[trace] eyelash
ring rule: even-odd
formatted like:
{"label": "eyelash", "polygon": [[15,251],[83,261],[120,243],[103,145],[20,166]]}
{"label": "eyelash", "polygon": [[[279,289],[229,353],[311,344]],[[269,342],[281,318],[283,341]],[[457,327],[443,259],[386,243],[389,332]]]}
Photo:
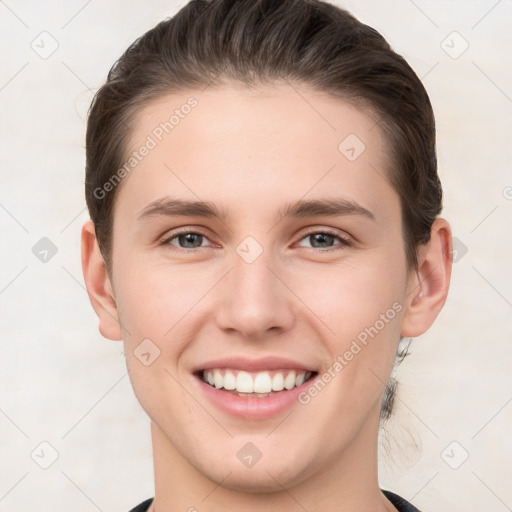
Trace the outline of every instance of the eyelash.
{"label": "eyelash", "polygon": [[[333,247],[325,249],[319,249],[313,247],[309,248],[317,252],[330,252],[339,250],[345,247],[349,247],[353,244],[351,240],[338,234],[328,229],[324,229],[322,230],[314,230],[306,233],[300,238],[299,242],[312,235],[317,234],[323,234],[332,236],[340,241],[341,243]],[[208,236],[199,231],[184,230],[175,232],[161,241],[161,245],[166,246],[172,246],[172,250],[185,253],[194,252],[204,247],[191,248],[187,249],[181,248],[170,243],[174,239],[182,235],[191,234],[202,236],[203,238],[208,239]]]}

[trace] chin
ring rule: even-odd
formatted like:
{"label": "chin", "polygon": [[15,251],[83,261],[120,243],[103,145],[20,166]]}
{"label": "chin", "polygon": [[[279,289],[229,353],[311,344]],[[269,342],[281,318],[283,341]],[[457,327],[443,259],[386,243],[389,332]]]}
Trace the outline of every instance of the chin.
{"label": "chin", "polygon": [[272,467],[267,467],[261,466],[259,469],[253,468],[233,471],[221,484],[225,488],[239,492],[252,493],[269,493],[280,492],[285,488],[293,486],[289,480],[297,481],[297,475],[291,475],[288,470],[285,475]]}
{"label": "chin", "polygon": [[[204,460],[199,461],[201,466],[195,466],[205,477],[214,482],[221,483],[222,487],[239,492],[252,493],[270,493],[283,491],[283,487],[288,488],[294,486],[307,478],[308,466],[306,461],[298,455],[296,461],[274,454],[268,457],[263,457],[251,467],[247,467],[237,459],[232,463],[227,463],[226,458],[219,464],[208,464],[204,467]],[[215,459],[207,458],[211,461]],[[299,467],[299,463],[304,467]]]}

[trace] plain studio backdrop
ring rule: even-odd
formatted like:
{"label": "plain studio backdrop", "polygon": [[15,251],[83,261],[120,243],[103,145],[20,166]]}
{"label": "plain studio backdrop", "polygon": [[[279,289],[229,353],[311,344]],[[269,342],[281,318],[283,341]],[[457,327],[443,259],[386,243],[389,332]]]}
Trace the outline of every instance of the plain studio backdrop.
{"label": "plain studio backdrop", "polygon": [[[1,149],[0,218],[2,237],[0,288],[1,316],[0,377],[0,511],[124,512],[154,493],[149,420],[134,397],[125,366],[122,343],[103,339],[83,284],[80,255],[80,227],[88,219],[84,196],[84,177],[86,112],[94,93],[103,82],[110,67],[134,39],[185,4],[167,0],[133,1],[39,1],[1,0],[0,7],[1,69],[0,79]],[[437,122],[439,170],[445,193],[444,216],[452,223],[456,252],[451,289],[445,308],[429,332],[413,340],[412,353],[399,368],[400,385],[395,415],[381,436],[380,471],[381,487],[395,491],[426,512],[504,512],[512,508],[512,371],[512,265],[511,250],[512,188],[512,78],[512,0],[451,1],[425,0],[349,0],[336,2],[381,32],[422,78],[433,103]]]}

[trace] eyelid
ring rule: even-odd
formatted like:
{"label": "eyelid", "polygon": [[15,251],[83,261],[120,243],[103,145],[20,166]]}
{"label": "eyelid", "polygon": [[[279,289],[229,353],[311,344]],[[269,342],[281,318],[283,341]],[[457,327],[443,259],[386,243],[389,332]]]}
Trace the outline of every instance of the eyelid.
{"label": "eyelid", "polygon": [[316,251],[314,252],[327,252],[339,249],[341,245],[341,247],[347,247],[353,245],[353,240],[349,236],[331,228],[327,228],[319,226],[310,229],[306,232],[302,234],[298,241],[300,242],[305,238],[310,235],[317,234],[327,234],[339,239],[341,243],[335,246],[325,249],[308,248]]}
{"label": "eyelid", "polygon": [[190,234],[196,234],[201,236],[205,238],[211,242],[210,238],[211,237],[199,228],[198,229],[191,227],[178,228],[167,233],[160,237],[159,236],[158,242],[162,245],[172,245],[173,249],[183,252],[191,252],[200,249],[210,248],[208,247],[200,247],[188,249],[184,249],[170,243],[171,240],[181,235]]}
{"label": "eyelid", "polygon": [[[300,242],[310,235],[317,234],[327,234],[336,238],[341,242],[332,247],[324,249],[320,249],[312,247],[304,247],[305,249],[309,249],[315,252],[328,252],[343,249],[343,248],[352,246],[354,242],[352,238],[334,229],[320,226],[308,228],[308,231],[302,233],[296,243]],[[159,237],[159,244],[166,246],[172,246],[172,250],[175,250],[179,252],[194,252],[200,249],[210,248],[212,247],[201,247],[185,249],[170,243],[171,240],[181,235],[190,234],[196,234],[202,236],[211,242],[210,237],[201,229],[196,229],[191,226],[188,227],[178,228]]]}

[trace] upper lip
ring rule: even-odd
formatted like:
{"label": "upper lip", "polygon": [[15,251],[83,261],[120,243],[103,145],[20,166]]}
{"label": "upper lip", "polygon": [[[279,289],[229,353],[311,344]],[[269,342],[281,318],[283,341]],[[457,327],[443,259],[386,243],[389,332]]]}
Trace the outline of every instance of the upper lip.
{"label": "upper lip", "polygon": [[217,359],[205,362],[192,369],[194,373],[199,371],[220,368],[225,368],[257,372],[261,371],[287,369],[295,369],[314,372],[315,370],[310,366],[287,358],[279,357],[270,356],[256,359],[250,359],[242,357],[233,357]]}

